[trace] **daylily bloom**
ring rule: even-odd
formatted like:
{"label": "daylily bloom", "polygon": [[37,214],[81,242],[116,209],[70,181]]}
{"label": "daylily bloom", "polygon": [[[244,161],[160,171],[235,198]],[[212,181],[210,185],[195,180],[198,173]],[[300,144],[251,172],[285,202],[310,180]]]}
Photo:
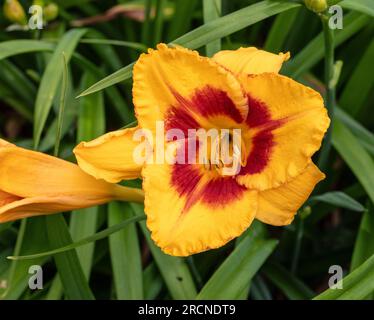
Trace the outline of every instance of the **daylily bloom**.
{"label": "daylily bloom", "polygon": [[315,91],[284,76],[278,74],[283,62],[289,58],[289,54],[276,55],[254,48],[241,48],[235,51],[226,50],[218,53],[211,59],[200,56],[198,52],[179,47],[171,48],[161,43],[156,49],[141,55],[133,69],[133,100],[139,127],[155,131],[157,121],[164,121],[166,129],[177,128],[184,132],[189,129],[210,128],[242,129],[242,150],[239,173],[231,176],[222,175],[221,167],[202,164],[135,163],[132,155],[137,144],[133,139],[133,134],[138,128],[125,129],[109,133],[95,140],[79,144],[74,151],[80,167],[93,176],[113,183],[124,179],[143,178],[147,224],[157,245],[168,255],[185,256],[221,246],[245,231],[255,218],[265,223],[278,226],[290,224],[298,210],[307,199],[315,186],[324,176],[312,162],[311,157],[320,148],[321,142],[330,122],[321,96]]}
{"label": "daylily bloom", "polygon": [[102,204],[112,200],[143,201],[143,191],[128,188],[98,180],[82,171],[77,165],[48,155],[21,148],[0,139],[0,223],[6,222],[28,217],[68,211]]}

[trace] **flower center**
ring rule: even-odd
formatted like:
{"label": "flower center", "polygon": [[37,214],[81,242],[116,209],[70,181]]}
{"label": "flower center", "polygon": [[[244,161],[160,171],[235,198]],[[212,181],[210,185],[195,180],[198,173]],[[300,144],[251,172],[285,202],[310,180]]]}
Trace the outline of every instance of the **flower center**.
{"label": "flower center", "polygon": [[216,137],[202,149],[199,151],[205,152],[206,156],[203,159],[204,168],[209,171],[213,171],[217,173],[221,176],[236,176],[240,171],[241,167],[245,167],[247,159],[247,149],[241,135],[241,129],[235,129],[231,131],[223,131],[220,135]]}

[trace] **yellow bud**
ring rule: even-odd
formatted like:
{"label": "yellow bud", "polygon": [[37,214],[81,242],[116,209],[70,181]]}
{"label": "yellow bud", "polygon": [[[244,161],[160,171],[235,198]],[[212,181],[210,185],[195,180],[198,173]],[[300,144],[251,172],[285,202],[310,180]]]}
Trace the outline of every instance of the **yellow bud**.
{"label": "yellow bud", "polygon": [[314,12],[319,13],[324,12],[328,7],[327,1],[325,0],[304,0],[306,7],[310,10]]}
{"label": "yellow bud", "polygon": [[20,24],[21,25],[26,25],[27,21],[26,15],[24,10],[20,3],[16,0],[5,0],[4,6],[3,7],[4,15],[9,21]]}
{"label": "yellow bud", "polygon": [[57,18],[57,17],[59,13],[59,9],[57,5],[58,4],[53,3],[49,3],[51,4],[46,5],[43,10],[43,17],[44,17],[46,21],[51,21]]}

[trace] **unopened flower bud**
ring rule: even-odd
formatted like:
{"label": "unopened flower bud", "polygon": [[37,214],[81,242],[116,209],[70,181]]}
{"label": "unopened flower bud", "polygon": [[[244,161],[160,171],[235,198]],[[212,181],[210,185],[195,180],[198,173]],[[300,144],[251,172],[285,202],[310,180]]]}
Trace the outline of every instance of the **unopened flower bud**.
{"label": "unopened flower bud", "polygon": [[50,3],[44,7],[43,12],[44,19],[47,21],[51,21],[57,18],[57,17],[59,13],[59,7],[54,3]]}
{"label": "unopened flower bud", "polygon": [[300,216],[302,220],[303,218],[303,220],[309,216],[311,214],[312,210],[310,206],[308,206],[304,207],[300,212]]}
{"label": "unopened flower bud", "polygon": [[4,15],[9,21],[20,24],[21,25],[26,25],[27,21],[26,15],[24,10],[21,4],[16,0],[5,0],[5,2],[3,8]]}
{"label": "unopened flower bud", "polygon": [[306,7],[310,10],[314,12],[319,13],[324,12],[328,7],[327,1],[325,0],[304,0]]}

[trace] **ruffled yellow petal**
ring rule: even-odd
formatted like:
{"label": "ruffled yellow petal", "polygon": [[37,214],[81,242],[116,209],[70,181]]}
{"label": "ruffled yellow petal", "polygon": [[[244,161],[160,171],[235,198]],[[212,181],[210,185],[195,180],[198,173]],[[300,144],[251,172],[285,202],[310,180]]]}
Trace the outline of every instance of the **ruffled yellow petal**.
{"label": "ruffled yellow petal", "polygon": [[290,57],[289,52],[285,53],[280,53],[277,55],[263,50],[259,50],[254,47],[248,47],[246,48],[240,48],[236,50],[224,50],[215,54],[212,59],[232,72],[237,75],[242,74],[259,74],[269,72],[278,73],[282,66],[283,62],[287,61]]}
{"label": "ruffled yellow petal", "polygon": [[0,151],[0,223],[18,219],[23,217],[67,211],[98,205],[113,200],[142,201],[144,196],[141,190],[130,189],[98,180],[82,171],[78,166],[69,162],[37,152],[27,150],[5,142],[1,140]]}
{"label": "ruffled yellow petal", "polygon": [[277,188],[259,192],[258,196],[259,196],[258,208],[256,218],[257,219],[265,223],[277,226],[289,225],[292,222],[297,211],[308,198],[317,183],[325,178],[325,176],[313,163],[308,166],[304,172],[292,180]]}
{"label": "ruffled yellow petal", "polygon": [[139,127],[135,128],[129,128],[108,133],[96,139],[89,142],[82,142],[74,149],[74,153],[77,159],[79,165],[84,171],[98,179],[102,179],[111,183],[116,183],[122,180],[139,178],[141,174],[141,169],[143,164],[134,160],[134,150],[141,142],[133,140],[134,134]]}
{"label": "ruffled yellow petal", "polygon": [[188,169],[178,168],[168,165],[147,164],[142,172],[144,180],[143,185],[145,193],[145,210],[147,217],[147,225],[152,233],[152,238],[159,247],[167,254],[177,256],[186,256],[222,246],[232,239],[238,236],[249,227],[255,216],[257,204],[257,192],[243,188],[239,190],[240,186],[231,178],[227,178],[227,183],[217,183],[213,180],[209,180],[204,176],[200,179],[195,167]]}
{"label": "ruffled yellow petal", "polygon": [[242,83],[249,97],[249,111],[247,122],[250,133],[250,148],[247,164],[241,171],[237,178],[239,182],[249,188],[260,190],[272,189],[281,185],[302,173],[311,162],[311,156],[320,148],[323,137],[330,123],[321,95],[310,88],[298,83],[287,77],[271,73],[267,73],[254,76],[241,76]]}
{"label": "ruffled yellow petal", "polygon": [[246,98],[237,79],[229,72],[208,58],[199,56],[198,52],[179,47],[170,48],[163,44],[159,44],[156,50],[149,49],[148,54],[142,54],[134,66],[133,77],[134,81],[133,88],[133,99],[139,124],[142,128],[154,130],[157,121],[165,120],[168,126],[174,128],[190,128],[215,126],[225,121],[232,124],[243,121],[247,114],[248,107]]}

